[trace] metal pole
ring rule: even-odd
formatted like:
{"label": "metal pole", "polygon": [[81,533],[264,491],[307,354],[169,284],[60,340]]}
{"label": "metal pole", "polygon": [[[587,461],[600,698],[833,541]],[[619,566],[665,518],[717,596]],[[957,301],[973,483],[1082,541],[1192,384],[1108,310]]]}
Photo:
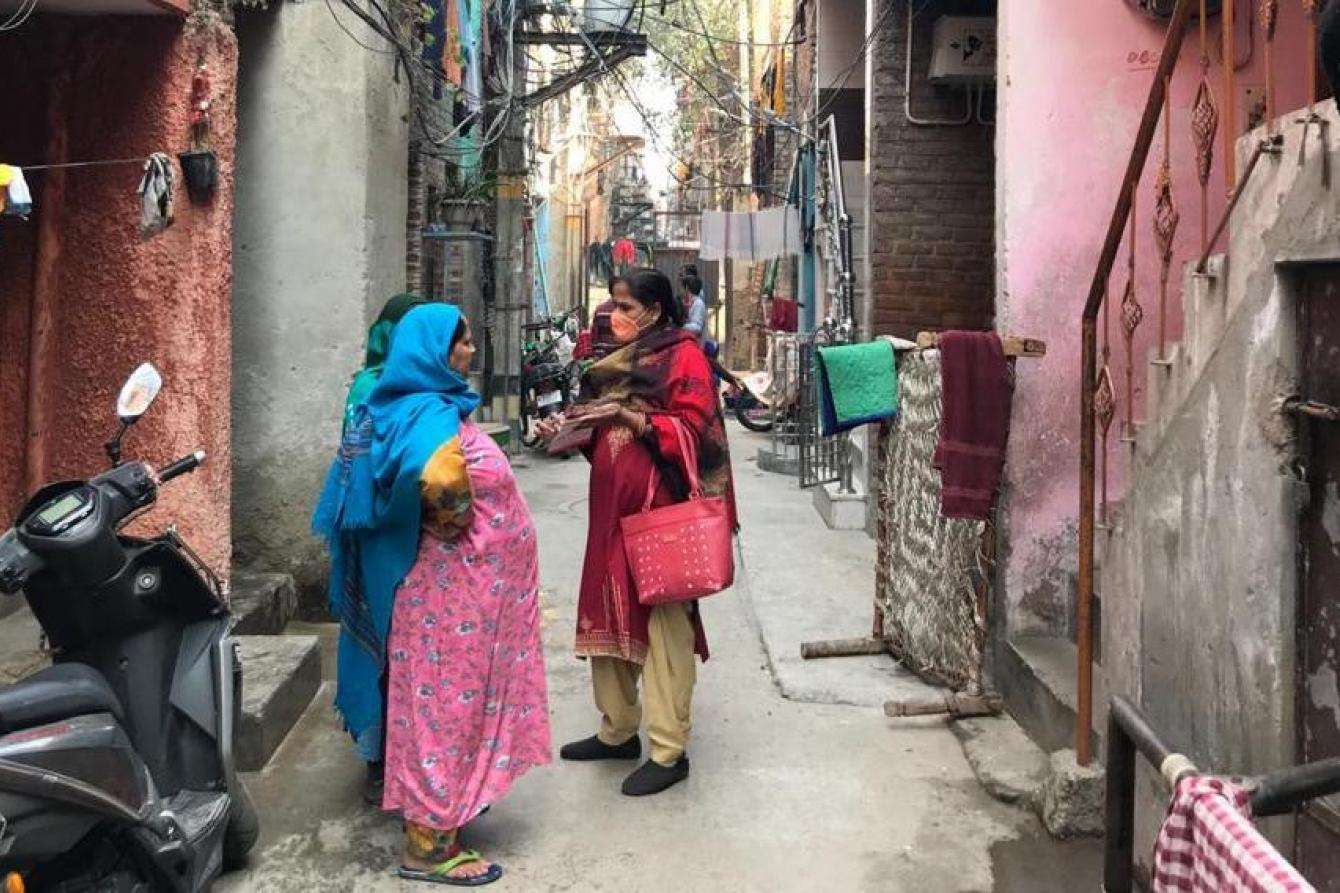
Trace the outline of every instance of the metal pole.
{"label": "metal pole", "polygon": [[1235,144],[1237,135],[1236,84],[1236,57],[1235,0],[1228,0],[1223,4],[1222,15],[1223,35],[1221,57],[1224,80],[1224,147],[1226,190],[1232,190],[1237,182],[1236,173]]}
{"label": "metal pole", "polygon": [[[527,108],[523,103],[515,102],[501,113],[508,115],[497,149],[496,234],[494,265],[496,318],[502,330],[501,370],[503,378],[503,420],[510,423],[514,414],[512,398],[520,372],[520,310],[528,294],[524,277],[528,251],[524,221],[528,208],[526,197],[527,158],[526,131]],[[513,83],[526,83],[528,55],[523,52],[514,52],[511,59]],[[513,40],[522,28],[523,20],[519,15],[514,21]]]}
{"label": "metal pole", "polygon": [[1135,788],[1135,747],[1122,725],[1115,707],[1109,715],[1107,738],[1105,860],[1103,889],[1108,893],[1129,893],[1132,889],[1132,865],[1134,853]]}
{"label": "metal pole", "polygon": [[1201,257],[1195,270],[1199,273],[1204,273],[1214,246],[1225,230],[1250,178],[1263,154],[1280,151],[1283,141],[1283,134],[1277,134],[1259,142],[1250,159],[1241,179],[1236,186],[1213,234],[1209,240],[1208,245]]}
{"label": "metal pole", "polygon": [[1306,801],[1340,792],[1340,758],[1334,758],[1276,772],[1261,778],[1252,797],[1252,811],[1254,816],[1267,816],[1287,814],[1300,804]]}

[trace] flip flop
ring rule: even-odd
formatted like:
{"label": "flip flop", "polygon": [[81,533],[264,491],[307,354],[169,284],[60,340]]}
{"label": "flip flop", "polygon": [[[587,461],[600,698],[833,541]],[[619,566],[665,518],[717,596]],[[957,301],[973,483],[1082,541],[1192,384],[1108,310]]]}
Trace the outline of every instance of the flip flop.
{"label": "flip flop", "polygon": [[483,886],[499,880],[503,875],[503,868],[494,862],[484,874],[472,877],[454,877],[449,874],[460,866],[472,863],[485,861],[479,852],[472,850],[461,850],[451,858],[426,870],[418,870],[400,866],[396,874],[403,879],[454,886],[471,887]]}

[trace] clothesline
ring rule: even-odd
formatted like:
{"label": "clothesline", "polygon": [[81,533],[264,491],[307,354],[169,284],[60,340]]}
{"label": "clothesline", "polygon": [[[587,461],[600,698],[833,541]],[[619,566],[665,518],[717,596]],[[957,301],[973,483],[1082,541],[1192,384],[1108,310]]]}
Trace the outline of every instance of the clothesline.
{"label": "clothesline", "polygon": [[20,166],[24,172],[74,168],[134,164],[141,165],[148,160],[148,156],[135,158],[115,159],[75,162],[55,163],[42,165]]}
{"label": "clothesline", "polygon": [[175,178],[170,157],[162,152],[148,156],[41,164],[27,167],[0,163],[0,216],[13,217],[29,220],[33,212],[33,199],[25,178],[34,171],[102,167],[122,165],[143,165],[144,169],[137,191],[141,207],[140,231],[146,237],[154,235],[171,225],[174,215],[174,202]]}

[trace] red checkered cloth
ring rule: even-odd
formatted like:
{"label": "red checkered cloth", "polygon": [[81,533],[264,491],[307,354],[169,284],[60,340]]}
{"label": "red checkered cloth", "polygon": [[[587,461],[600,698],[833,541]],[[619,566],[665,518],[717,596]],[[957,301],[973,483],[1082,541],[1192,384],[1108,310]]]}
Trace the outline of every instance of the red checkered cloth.
{"label": "red checkered cloth", "polygon": [[1179,781],[1155,845],[1153,889],[1156,893],[1226,893],[1231,890],[1246,893],[1298,893],[1315,890],[1254,827],[1250,817],[1250,796],[1247,790],[1222,778],[1193,775]]}

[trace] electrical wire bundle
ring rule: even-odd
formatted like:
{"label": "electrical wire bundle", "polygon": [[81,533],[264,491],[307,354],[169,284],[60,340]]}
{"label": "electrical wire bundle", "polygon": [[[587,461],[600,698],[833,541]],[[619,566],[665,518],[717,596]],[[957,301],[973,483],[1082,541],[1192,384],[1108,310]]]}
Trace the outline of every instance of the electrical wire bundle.
{"label": "electrical wire bundle", "polygon": [[[385,4],[387,0],[337,0],[340,4],[390,47],[384,50],[368,45],[347,27],[336,12],[331,0],[326,0],[327,7],[339,27],[360,46],[369,51],[395,55],[397,72],[404,71],[414,100],[411,104],[416,123],[421,133],[420,148],[424,154],[453,161],[491,146],[500,139],[517,104],[517,94],[514,76],[515,44],[513,37],[518,15],[517,0],[488,0],[482,12],[487,23],[495,6],[504,22],[504,51],[485,83],[495,96],[488,99],[470,94],[448,79],[440,67],[425,60],[418,50],[402,32],[402,26]],[[460,122],[448,130],[424,112],[429,100],[440,86],[461,93],[476,107]],[[458,143],[461,136],[489,111],[495,111],[489,117],[487,129],[476,144],[463,146]]]}

